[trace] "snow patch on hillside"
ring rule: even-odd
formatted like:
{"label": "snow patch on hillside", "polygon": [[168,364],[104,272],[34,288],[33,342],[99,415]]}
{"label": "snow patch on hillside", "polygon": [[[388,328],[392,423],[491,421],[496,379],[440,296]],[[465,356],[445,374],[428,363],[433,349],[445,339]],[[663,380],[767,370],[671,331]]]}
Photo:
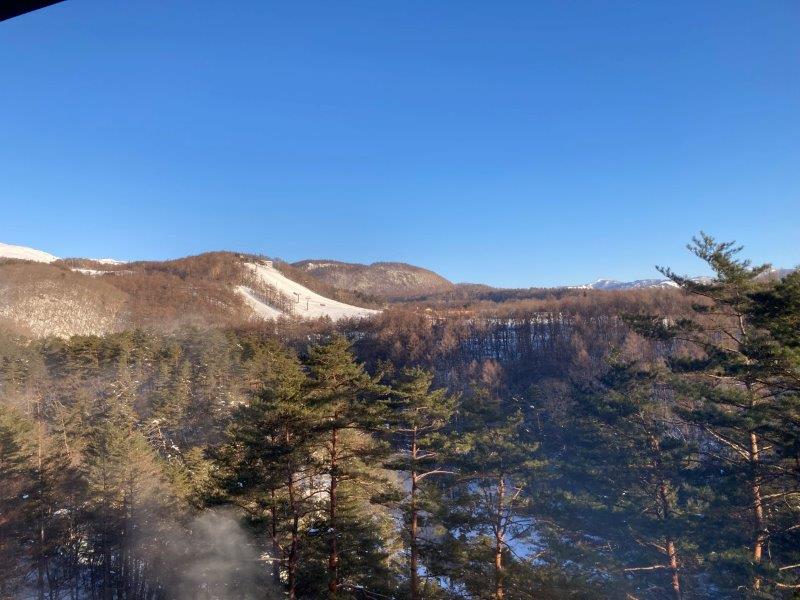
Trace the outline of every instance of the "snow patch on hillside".
{"label": "snow patch on hillside", "polygon": [[71,271],[80,273],[85,275],[94,276],[100,276],[104,275],[110,271],[96,270],[97,269],[80,268],[70,268]]}
{"label": "snow patch on hillside", "polygon": [[49,253],[31,248],[20,246],[5,244],[0,242],[0,257],[32,261],[36,262],[51,263],[60,259]]}
{"label": "snow patch on hillside", "polygon": [[[327,298],[318,294],[285,276],[270,264],[258,263],[245,263],[247,267],[251,269],[260,282],[276,290],[291,300],[291,312],[293,316],[312,319],[324,317],[328,317],[335,321],[347,318],[366,318],[380,313],[380,311],[350,305]],[[239,286],[239,293],[244,294],[249,305],[251,300],[259,302],[270,308],[255,296],[248,296]]]}
{"label": "snow patch on hillside", "polygon": [[270,320],[285,316],[283,312],[274,308],[259,298],[257,294],[250,288],[240,285],[235,290],[243,297],[245,301],[257,316],[265,320]]}

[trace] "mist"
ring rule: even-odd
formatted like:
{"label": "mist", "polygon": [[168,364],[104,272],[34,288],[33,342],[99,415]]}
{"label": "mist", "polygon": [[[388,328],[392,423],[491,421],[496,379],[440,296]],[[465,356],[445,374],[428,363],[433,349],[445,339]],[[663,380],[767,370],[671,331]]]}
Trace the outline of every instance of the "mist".
{"label": "mist", "polygon": [[163,543],[161,553],[155,561],[167,598],[178,600],[245,600],[253,598],[269,599],[281,597],[271,581],[271,563],[269,557],[259,555],[253,535],[242,527],[240,517],[231,509],[214,509],[205,511],[195,518],[184,528],[171,528],[161,535]]}

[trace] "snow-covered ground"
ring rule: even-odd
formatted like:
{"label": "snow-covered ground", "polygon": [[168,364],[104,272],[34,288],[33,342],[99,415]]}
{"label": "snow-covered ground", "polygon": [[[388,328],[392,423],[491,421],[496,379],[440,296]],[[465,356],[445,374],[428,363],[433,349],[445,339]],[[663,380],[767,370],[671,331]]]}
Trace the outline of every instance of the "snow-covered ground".
{"label": "snow-covered ground", "polygon": [[242,295],[245,301],[255,313],[256,315],[265,320],[276,319],[285,315],[281,311],[270,306],[260,299],[253,290],[245,286],[239,285],[235,290],[241,295]]}
{"label": "snow-covered ground", "polygon": [[78,272],[86,275],[93,276],[100,276],[105,274],[109,272],[109,271],[98,270],[94,269],[80,268],[70,268],[74,272]]}
{"label": "snow-covered ground", "polygon": [[59,260],[58,257],[43,251],[38,250],[31,248],[0,243],[0,257],[49,263]]}
{"label": "snow-covered ground", "polygon": [[[359,318],[370,317],[381,311],[353,306],[324,297],[288,278],[270,264],[260,263],[246,263],[247,267],[251,269],[259,281],[273,288],[291,300],[292,315],[311,319],[323,317],[329,317],[334,321],[345,318]],[[248,288],[241,286],[236,290],[244,296],[248,304],[261,316],[267,314],[266,309],[282,314],[263,302]],[[254,307],[254,302],[266,307],[258,310]],[[264,318],[274,318],[274,316],[264,316]]]}

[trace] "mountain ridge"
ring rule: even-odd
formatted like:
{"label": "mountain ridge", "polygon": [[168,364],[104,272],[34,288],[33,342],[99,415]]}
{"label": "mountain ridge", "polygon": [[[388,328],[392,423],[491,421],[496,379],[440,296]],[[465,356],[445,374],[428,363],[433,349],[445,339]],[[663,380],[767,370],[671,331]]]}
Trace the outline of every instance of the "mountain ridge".
{"label": "mountain ridge", "polygon": [[[283,319],[309,321],[372,318],[389,306],[460,308],[474,307],[483,302],[495,305],[581,291],[669,290],[677,286],[667,279],[644,279],[627,282],[603,279],[586,285],[549,288],[507,289],[478,284],[455,284],[430,270],[400,262],[348,263],[342,261],[311,259],[290,263],[258,255],[221,251],[163,261],[124,262],[107,259],[59,258],[42,250],[0,243],[0,323],[31,337],[103,334],[133,328],[168,330],[189,326],[203,328],[237,327],[255,322]],[[792,270],[774,269],[764,276],[782,276]]]}
{"label": "mountain ridge", "polygon": [[407,298],[452,290],[456,285],[432,270],[402,262],[390,261],[375,262],[368,264],[354,263],[325,259],[307,259],[292,263],[293,266],[330,285],[370,295],[393,299]]}

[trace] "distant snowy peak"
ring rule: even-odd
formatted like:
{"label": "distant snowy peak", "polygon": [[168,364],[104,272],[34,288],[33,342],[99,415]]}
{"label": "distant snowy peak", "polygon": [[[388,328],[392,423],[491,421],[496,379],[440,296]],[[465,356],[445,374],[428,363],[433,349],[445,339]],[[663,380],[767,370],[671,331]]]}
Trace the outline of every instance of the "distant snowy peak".
{"label": "distant snowy peak", "polygon": [[[626,282],[616,280],[600,279],[592,283],[576,286],[570,286],[570,289],[622,290],[635,289],[674,288],[680,287],[676,283],[669,279],[643,279]],[[795,271],[795,269],[777,268],[770,268],[758,277],[759,280],[772,279],[780,279]],[[690,277],[693,282],[701,284],[710,284],[715,281],[713,277],[705,276]]]}
{"label": "distant snowy peak", "polygon": [[600,279],[592,283],[576,286],[572,286],[573,289],[619,290],[636,289],[669,288],[679,287],[674,282],[668,279],[644,279],[626,282],[616,280]]}
{"label": "distant snowy peak", "polygon": [[8,258],[38,262],[49,263],[59,260],[58,257],[43,251],[21,246],[11,245],[0,242],[0,257],[4,258]]}
{"label": "distant snowy peak", "polygon": [[[7,244],[0,242],[0,258],[7,258],[46,263],[51,263],[61,259],[56,256],[46,252],[32,248]],[[99,259],[88,259],[97,263],[107,265],[120,265],[127,262],[111,258],[103,258]]]}

